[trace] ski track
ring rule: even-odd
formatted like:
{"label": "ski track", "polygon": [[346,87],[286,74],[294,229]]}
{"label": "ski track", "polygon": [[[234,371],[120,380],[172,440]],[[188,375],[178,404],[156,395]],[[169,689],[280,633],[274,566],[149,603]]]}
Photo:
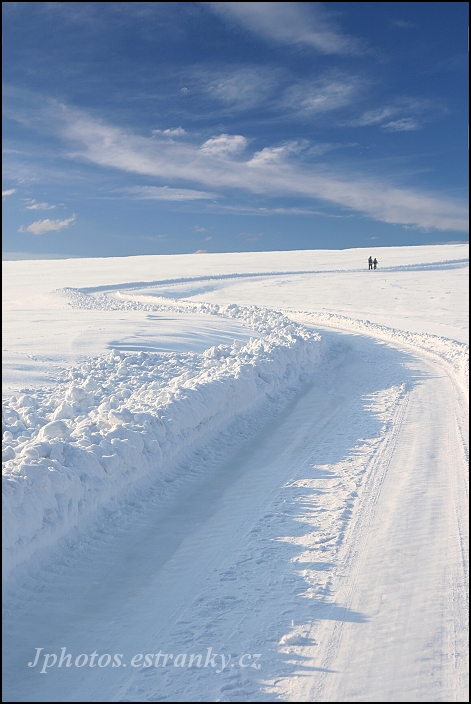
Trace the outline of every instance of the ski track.
{"label": "ski track", "polygon": [[[4,696],[10,701],[462,701],[466,699],[467,550],[466,513],[468,491],[465,479],[467,462],[466,346],[431,335],[409,333],[339,316],[291,310],[285,313],[303,329],[322,329],[323,353],[302,383],[291,381],[290,392],[258,401],[257,411],[233,416],[218,432],[225,434],[222,444],[216,431],[178,457],[173,473],[127,493],[121,502],[106,506],[93,525],[70,532],[40,558],[19,566],[5,592]],[[67,291],[73,305],[103,309],[179,310],[234,315],[227,307],[179,300],[159,305],[120,291],[152,284],[138,284]],[[28,666],[39,646],[52,653],[121,653],[128,668],[50,668],[46,675]],[[136,653],[203,654],[203,662],[208,649],[232,658],[226,667],[193,667],[129,667]],[[242,654],[260,654],[260,668],[239,665]]]}

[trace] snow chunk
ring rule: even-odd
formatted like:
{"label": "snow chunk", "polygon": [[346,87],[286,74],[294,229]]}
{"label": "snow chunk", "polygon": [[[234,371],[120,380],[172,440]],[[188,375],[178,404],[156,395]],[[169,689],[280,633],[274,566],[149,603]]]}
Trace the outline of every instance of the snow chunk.
{"label": "snow chunk", "polygon": [[133,416],[131,412],[126,408],[124,408],[120,411],[116,411],[118,410],[111,409],[108,414],[108,418],[112,423],[117,424],[129,423],[133,420]]}
{"label": "snow chunk", "polygon": [[55,420],[47,424],[41,428],[39,435],[40,438],[66,438],[69,434],[69,429],[63,421],[59,420]]}
{"label": "snow chunk", "polygon": [[54,420],[64,419],[62,418],[70,419],[74,417],[74,413],[72,405],[68,401],[64,400],[58,407],[52,416]]}

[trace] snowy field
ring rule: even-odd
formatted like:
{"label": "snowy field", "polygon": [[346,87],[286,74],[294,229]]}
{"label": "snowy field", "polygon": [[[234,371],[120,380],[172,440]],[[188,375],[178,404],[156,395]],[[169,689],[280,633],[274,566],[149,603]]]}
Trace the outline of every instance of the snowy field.
{"label": "snowy field", "polygon": [[[364,249],[3,262],[4,701],[467,701],[468,245],[453,245]],[[379,270],[367,271],[368,254],[378,257]]]}

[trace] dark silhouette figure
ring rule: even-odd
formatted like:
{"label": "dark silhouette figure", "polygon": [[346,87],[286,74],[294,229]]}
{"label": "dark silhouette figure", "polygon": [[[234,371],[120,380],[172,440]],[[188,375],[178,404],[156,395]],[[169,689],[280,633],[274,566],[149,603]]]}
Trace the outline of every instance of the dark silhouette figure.
{"label": "dark silhouette figure", "polygon": [[370,256],[368,260],[369,269],[370,271],[373,267],[373,260],[371,256]]}
{"label": "dark silhouette figure", "polygon": [[375,258],[373,261],[373,268],[376,270],[378,262],[379,261]]}

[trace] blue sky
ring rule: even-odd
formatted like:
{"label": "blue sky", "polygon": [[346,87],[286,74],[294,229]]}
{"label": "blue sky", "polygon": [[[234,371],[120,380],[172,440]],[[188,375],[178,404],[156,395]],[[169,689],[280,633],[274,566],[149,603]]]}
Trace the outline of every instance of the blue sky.
{"label": "blue sky", "polygon": [[3,251],[21,256],[94,256],[365,247],[468,241],[468,3],[280,3],[138,3],[77,3],[3,2]]}

